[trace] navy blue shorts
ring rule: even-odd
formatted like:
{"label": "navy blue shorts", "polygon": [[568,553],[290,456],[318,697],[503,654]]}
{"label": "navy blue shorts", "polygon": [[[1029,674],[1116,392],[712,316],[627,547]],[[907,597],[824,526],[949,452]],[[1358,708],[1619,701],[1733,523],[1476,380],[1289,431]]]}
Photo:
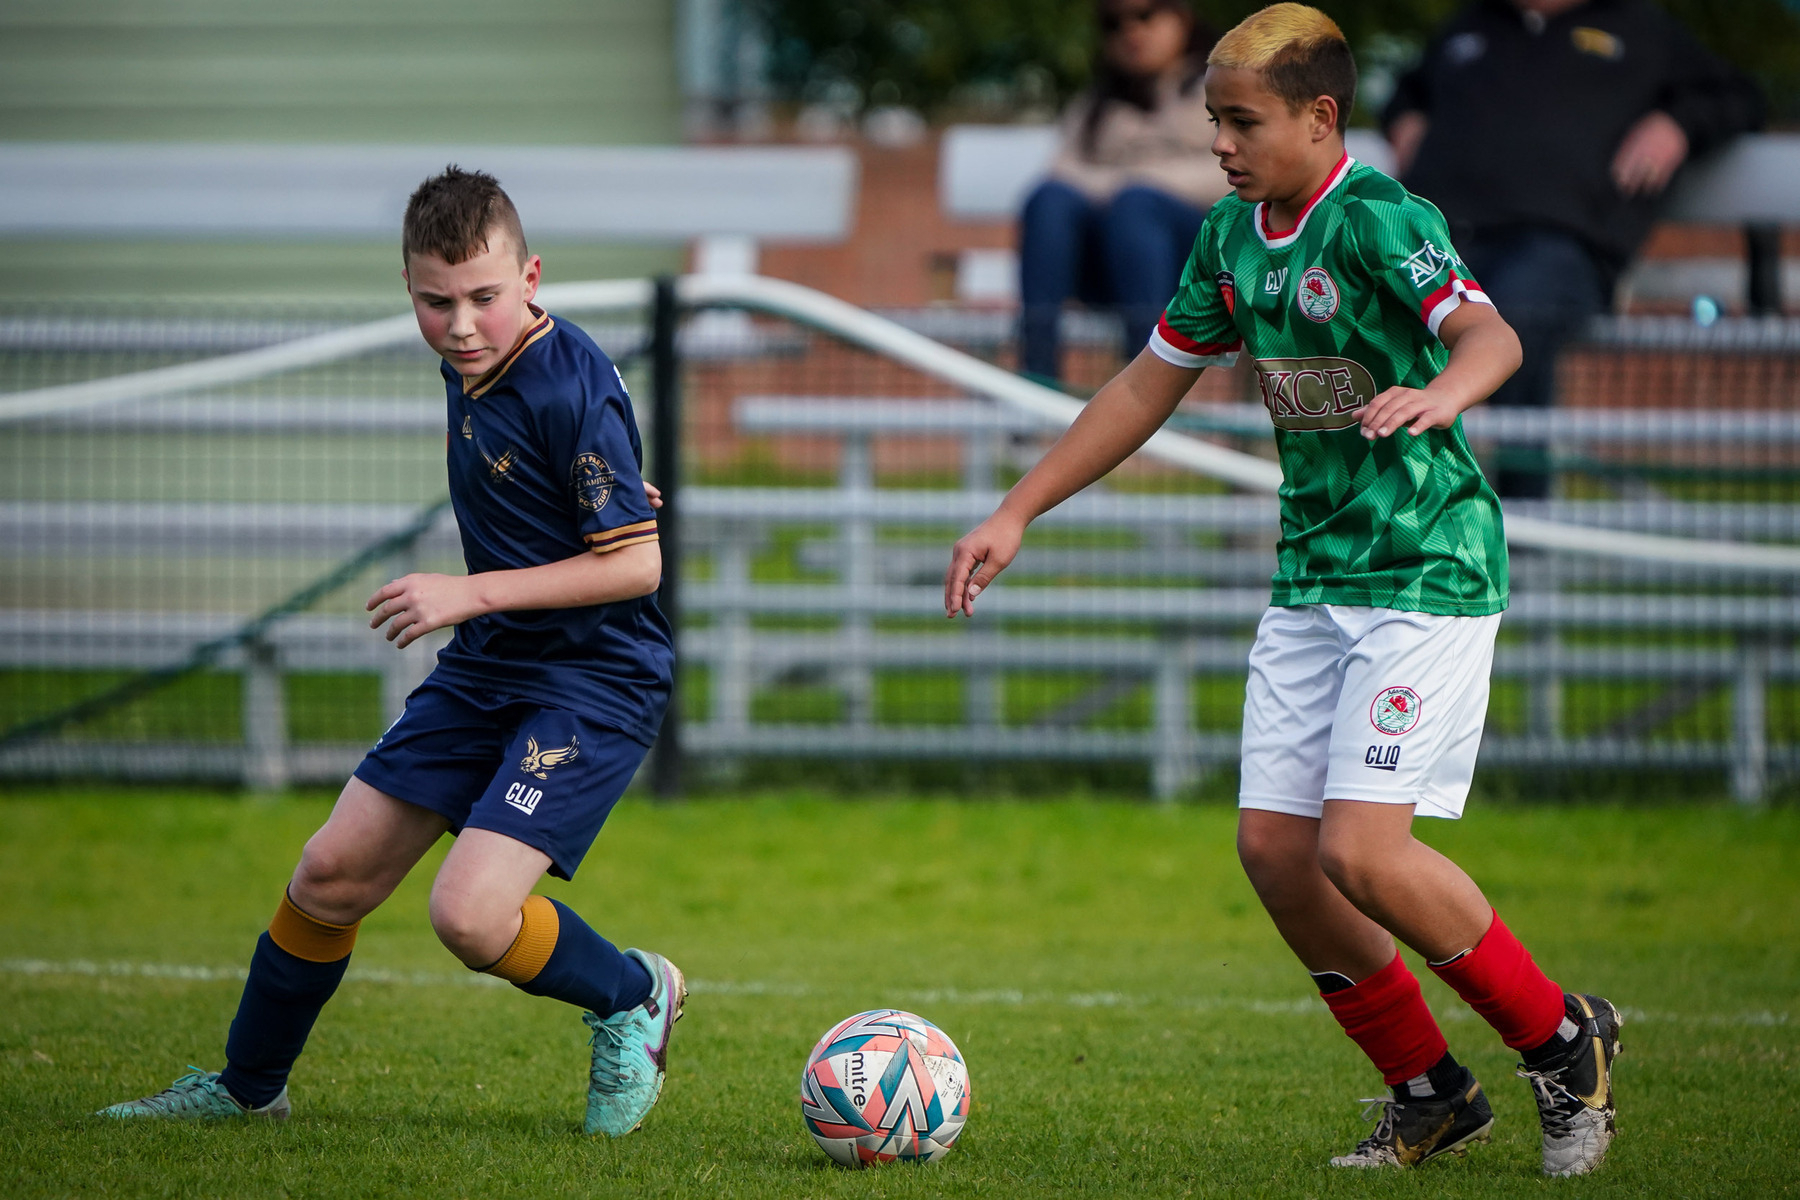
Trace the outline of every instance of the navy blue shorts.
{"label": "navy blue shorts", "polygon": [[433,675],[408,697],[402,716],[381,736],[354,773],[358,779],[398,799],[444,815],[453,834],[470,827],[496,832],[541,850],[552,859],[551,874],[569,880],[646,755],[647,747],[620,732],[595,724],[578,713],[442,680]]}

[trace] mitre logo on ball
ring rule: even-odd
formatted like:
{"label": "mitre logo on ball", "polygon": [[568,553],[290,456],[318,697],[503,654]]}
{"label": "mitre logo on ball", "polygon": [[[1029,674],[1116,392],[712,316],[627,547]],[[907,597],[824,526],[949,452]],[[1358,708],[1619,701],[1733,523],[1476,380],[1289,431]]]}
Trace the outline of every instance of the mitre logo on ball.
{"label": "mitre logo on ball", "polygon": [[874,1010],[849,1017],[828,1031],[814,1048],[802,1072],[800,1102],[805,1126],[823,1150],[841,1165],[856,1166],[899,1160],[934,1161],[944,1156],[961,1133],[970,1111],[969,1077],[959,1050],[942,1030],[917,1015],[899,1010]]}

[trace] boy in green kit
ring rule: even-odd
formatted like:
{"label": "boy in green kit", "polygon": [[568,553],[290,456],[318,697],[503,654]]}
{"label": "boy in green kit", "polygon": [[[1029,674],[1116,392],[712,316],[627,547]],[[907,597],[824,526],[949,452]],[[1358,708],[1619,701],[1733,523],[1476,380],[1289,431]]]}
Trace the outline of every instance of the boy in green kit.
{"label": "boy in green kit", "polygon": [[1283,937],[1310,972],[1330,1010],[1391,1086],[1373,1132],[1335,1167],[1407,1167],[1488,1140],[1494,1117],[1478,1080],[1454,1058],[1394,940],[1408,944],[1520,1054],[1539,1109],[1546,1174],[1584,1174],[1599,1165],[1615,1132],[1611,1069],[1622,1017],[1610,1002],[1550,982],[1461,868],[1411,835],[1414,815],[1460,818],[1482,736],[1495,632],[1509,595],[1500,508],[1464,438],[1459,414],[1490,394],[1520,366],[1519,342],[1460,261],[1437,209],[1344,152],[1343,126],[1355,92],[1356,67],[1340,29],[1319,10],[1287,2],[1260,10],[1220,40],[1209,57],[1205,94],[1218,131],[1213,146],[1234,192],[1210,210],[1178,289],[1145,350],[1108,385],[987,520],[957,543],[946,579],[946,615],[972,615],[976,598],[1017,555],[1028,523],[1123,462],[1166,421],[1206,366],[1228,366],[1247,347],[1274,427],[1284,477],[1274,590],[1250,656],[1243,735],[1238,849],[1249,878]]}

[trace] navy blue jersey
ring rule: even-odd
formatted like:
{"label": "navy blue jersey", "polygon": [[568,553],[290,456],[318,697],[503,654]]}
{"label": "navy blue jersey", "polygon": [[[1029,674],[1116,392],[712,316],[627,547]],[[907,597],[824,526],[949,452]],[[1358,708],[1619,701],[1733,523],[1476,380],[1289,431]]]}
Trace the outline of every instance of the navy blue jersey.
{"label": "navy blue jersey", "polygon": [[[540,566],[587,551],[601,554],[657,539],[656,523],[641,482],[642,450],[629,396],[613,363],[579,327],[533,309],[538,318],[507,357],[487,374],[468,384],[447,362],[442,365],[448,396],[447,459],[450,491],[469,573]],[[461,623],[439,658],[439,672],[455,680],[579,713],[648,745],[653,740],[669,699],[673,658],[671,630],[653,595],[589,607],[490,613]]]}

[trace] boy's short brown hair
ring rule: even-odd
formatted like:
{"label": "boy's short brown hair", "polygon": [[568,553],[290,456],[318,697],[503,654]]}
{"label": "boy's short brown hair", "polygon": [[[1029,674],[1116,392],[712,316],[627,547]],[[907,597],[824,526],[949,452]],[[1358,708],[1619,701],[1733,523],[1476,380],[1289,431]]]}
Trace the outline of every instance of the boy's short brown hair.
{"label": "boy's short brown hair", "polygon": [[521,265],[529,255],[517,210],[494,176],[478,171],[465,171],[452,163],[441,173],[424,180],[410,197],[403,220],[403,258],[409,261],[414,252],[431,254],[454,266],[488,250],[490,237],[496,230],[506,235],[514,244]]}
{"label": "boy's short brown hair", "polygon": [[1354,59],[1343,33],[1331,18],[1316,8],[1297,3],[1278,3],[1259,10],[1220,38],[1208,56],[1208,65],[1259,71],[1269,89],[1295,112],[1321,96],[1329,96],[1338,104],[1337,129],[1343,132],[1355,97],[1357,74]]}

